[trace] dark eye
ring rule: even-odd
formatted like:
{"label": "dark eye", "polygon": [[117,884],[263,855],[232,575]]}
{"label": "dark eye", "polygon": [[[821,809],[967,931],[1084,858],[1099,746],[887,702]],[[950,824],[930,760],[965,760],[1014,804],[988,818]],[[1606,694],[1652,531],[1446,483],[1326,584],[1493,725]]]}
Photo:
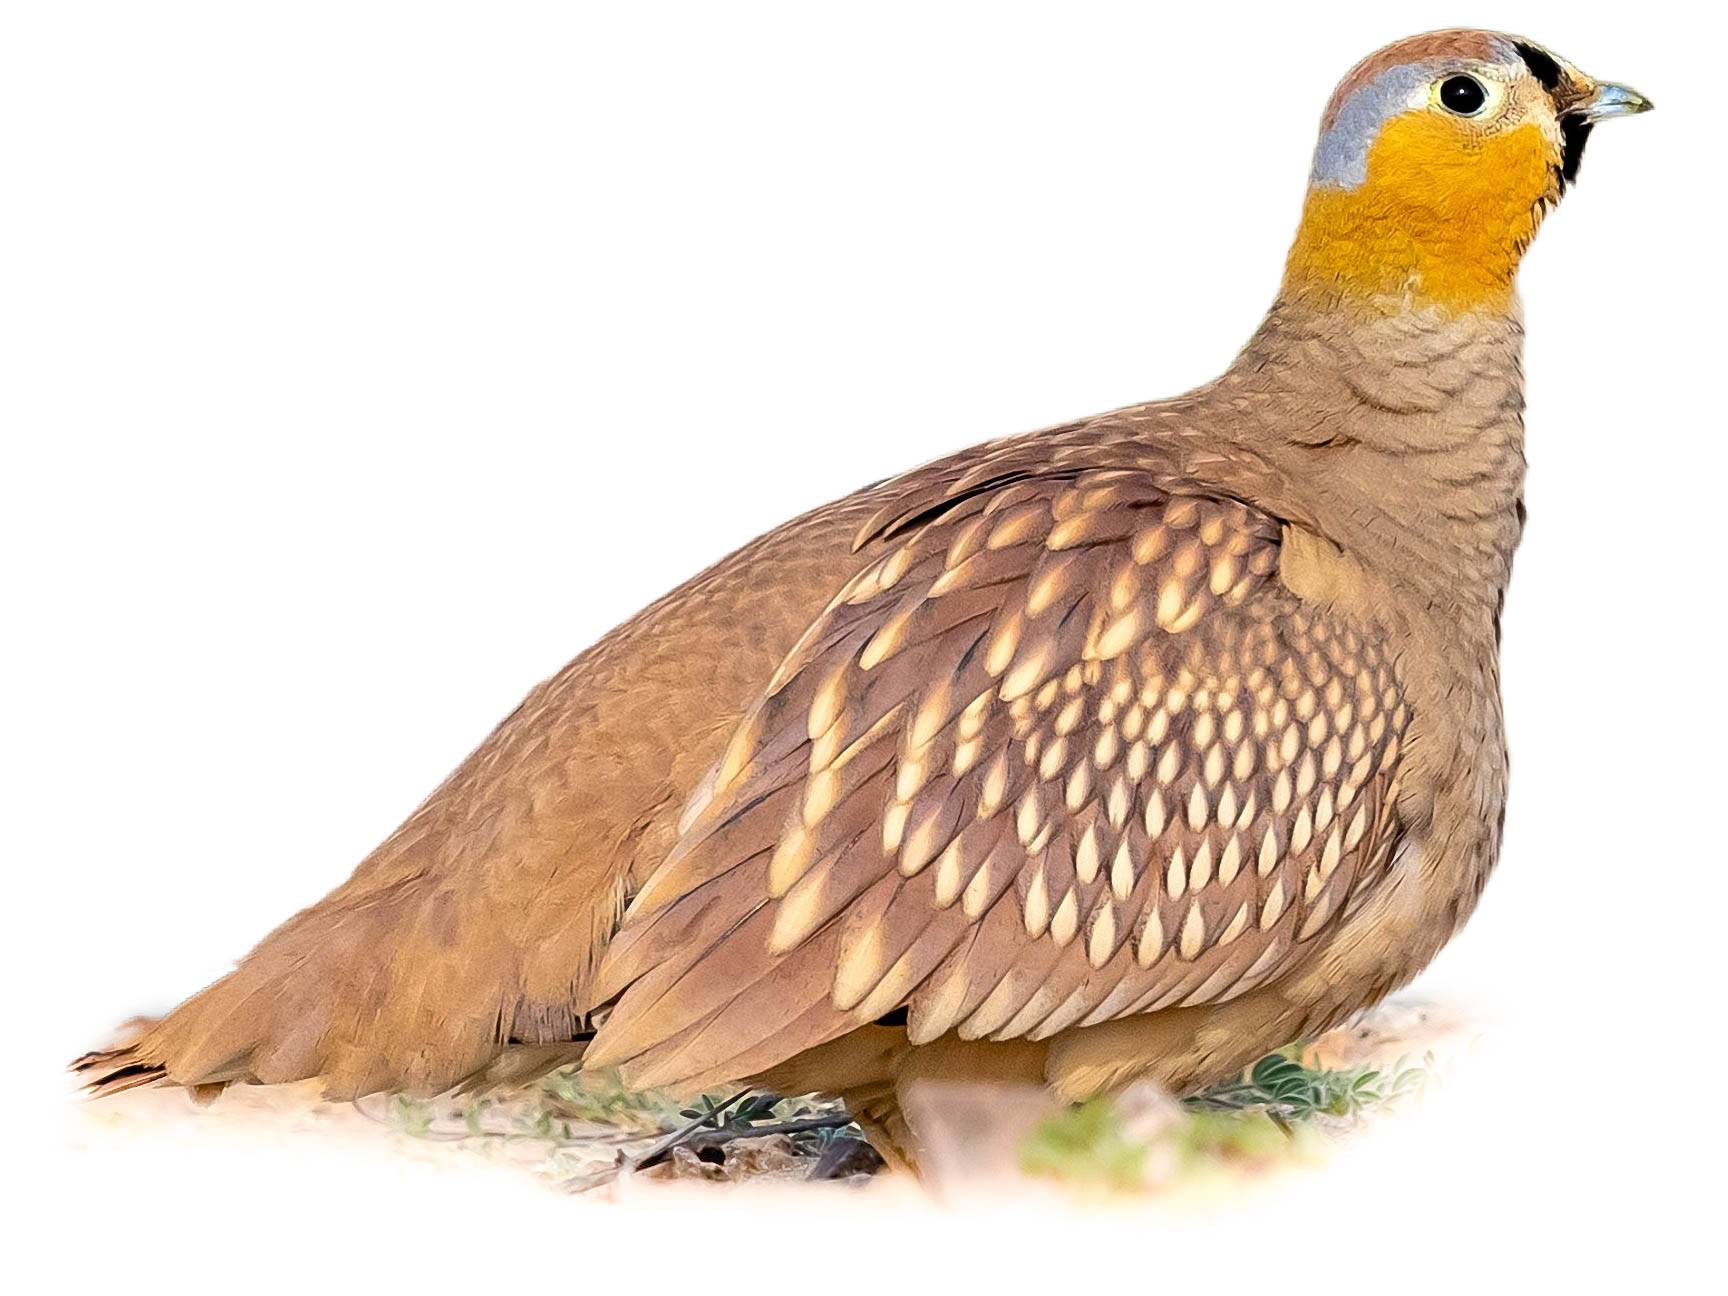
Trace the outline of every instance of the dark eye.
{"label": "dark eye", "polygon": [[1487,92],[1478,80],[1468,75],[1456,75],[1445,80],[1440,87],[1439,95],[1442,105],[1448,110],[1460,116],[1472,116],[1481,110],[1487,99]]}

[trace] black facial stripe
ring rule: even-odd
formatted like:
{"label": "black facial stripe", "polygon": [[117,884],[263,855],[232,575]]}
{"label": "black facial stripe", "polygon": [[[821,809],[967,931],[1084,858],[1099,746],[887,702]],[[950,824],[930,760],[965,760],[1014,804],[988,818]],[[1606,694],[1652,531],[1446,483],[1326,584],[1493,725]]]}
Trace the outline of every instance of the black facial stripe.
{"label": "black facial stripe", "polygon": [[[1593,124],[1577,113],[1568,110],[1557,103],[1562,138],[1561,189],[1576,179]],[[1544,50],[1525,42],[1517,42],[1514,47],[1531,74],[1554,99],[1563,86],[1564,74],[1557,60]]]}
{"label": "black facial stripe", "polygon": [[1563,145],[1562,164],[1561,169],[1564,182],[1568,184],[1575,181],[1580,167],[1584,150],[1594,123],[1575,113],[1563,113],[1559,119]]}
{"label": "black facial stripe", "polygon": [[1519,42],[1514,47],[1531,73],[1545,89],[1552,93],[1561,85],[1563,74],[1559,63],[1547,52],[1527,43]]}

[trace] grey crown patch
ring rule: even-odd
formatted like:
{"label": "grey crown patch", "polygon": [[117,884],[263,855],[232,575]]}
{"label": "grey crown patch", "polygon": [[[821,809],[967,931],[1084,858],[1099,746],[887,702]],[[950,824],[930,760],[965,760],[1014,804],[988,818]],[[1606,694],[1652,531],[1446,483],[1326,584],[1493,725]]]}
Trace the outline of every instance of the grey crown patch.
{"label": "grey crown patch", "polygon": [[1312,184],[1348,189],[1359,187],[1367,178],[1368,153],[1384,122],[1406,110],[1414,93],[1434,79],[1446,64],[1427,61],[1392,67],[1350,94],[1344,101],[1330,129],[1323,133],[1317,145],[1311,176]]}

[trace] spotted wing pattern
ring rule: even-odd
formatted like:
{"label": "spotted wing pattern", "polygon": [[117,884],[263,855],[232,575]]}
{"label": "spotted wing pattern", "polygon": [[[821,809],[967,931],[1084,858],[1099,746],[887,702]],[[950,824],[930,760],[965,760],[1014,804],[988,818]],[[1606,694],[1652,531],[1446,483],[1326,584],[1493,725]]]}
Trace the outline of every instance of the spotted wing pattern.
{"label": "spotted wing pattern", "polygon": [[1279,526],[1241,503],[1183,493],[1141,472],[1086,470],[978,488],[886,525],[871,562],[834,598],[779,669],[688,811],[679,843],[635,898],[600,974],[600,996],[614,1001],[589,1063],[622,1065],[636,1083],[693,1083],[745,1076],[901,1007],[912,1038],[1043,1038],[1063,1029],[1177,1005],[1228,1000],[1284,972],[1387,871],[1399,746],[1408,713],[1391,660],[1367,632],[1299,601],[1278,580]]}

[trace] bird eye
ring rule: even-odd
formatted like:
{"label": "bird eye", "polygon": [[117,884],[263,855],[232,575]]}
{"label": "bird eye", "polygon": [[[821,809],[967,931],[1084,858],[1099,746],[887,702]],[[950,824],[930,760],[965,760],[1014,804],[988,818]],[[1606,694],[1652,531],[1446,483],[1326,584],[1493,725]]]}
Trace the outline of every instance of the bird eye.
{"label": "bird eye", "polygon": [[1439,86],[1439,100],[1448,111],[1461,116],[1473,116],[1480,112],[1489,97],[1483,85],[1474,77],[1460,74],[1448,78]]}

